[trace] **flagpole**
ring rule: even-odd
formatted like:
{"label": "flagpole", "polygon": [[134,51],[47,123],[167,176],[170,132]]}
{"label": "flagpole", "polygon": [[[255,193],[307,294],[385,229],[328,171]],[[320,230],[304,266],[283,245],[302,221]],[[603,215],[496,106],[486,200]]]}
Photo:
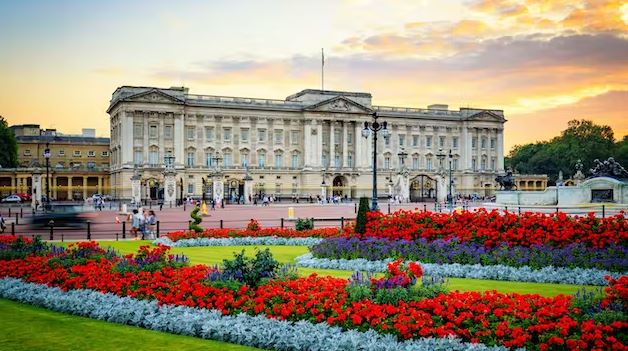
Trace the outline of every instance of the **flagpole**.
{"label": "flagpole", "polygon": [[324,91],[324,50],[325,49],[321,48],[321,90]]}

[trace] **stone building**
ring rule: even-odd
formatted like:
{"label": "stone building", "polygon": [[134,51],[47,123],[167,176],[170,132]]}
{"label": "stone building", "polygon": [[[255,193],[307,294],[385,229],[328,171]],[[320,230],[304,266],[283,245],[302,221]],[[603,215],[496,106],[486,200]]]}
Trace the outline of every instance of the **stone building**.
{"label": "stone building", "polygon": [[42,182],[45,188],[46,161],[43,153],[47,147],[50,151],[49,166],[50,198],[60,200],[82,200],[90,196],[94,193],[109,193],[109,158],[109,138],[96,138],[94,129],[84,129],[82,135],[63,135],[52,129],[42,130],[38,124],[13,125],[11,128],[16,136],[18,147],[18,167],[13,169],[0,169],[0,192],[5,196],[14,193],[32,193],[33,173],[41,173],[43,178]]}
{"label": "stone building", "polygon": [[439,189],[436,175],[441,167],[447,170],[451,164],[454,183],[453,193],[491,195],[495,188],[494,176],[503,170],[503,129],[505,121],[503,111],[471,108],[449,110],[447,105],[433,105],[423,108],[373,106],[370,93],[311,90],[304,90],[281,100],[189,94],[188,88],[174,87],[169,89],[123,86],[113,92],[108,111],[111,123],[111,183],[117,197],[131,198],[131,177],[135,174],[141,185],[141,197],[155,199],[163,196],[165,166],[171,162],[176,175],[176,197],[209,195],[215,188],[210,185],[220,180],[226,200],[242,199],[247,171],[252,179],[253,194],[274,194],[280,197],[306,196],[324,193],[350,197],[370,196],[372,191],[372,132],[367,140],[361,136],[365,121],[372,122],[373,113],[377,113],[379,122],[387,121],[388,138],[379,133],[377,149],[378,185],[380,197],[385,198],[393,187],[393,182],[403,163],[409,174],[410,201],[433,199],[449,191],[442,184]]}

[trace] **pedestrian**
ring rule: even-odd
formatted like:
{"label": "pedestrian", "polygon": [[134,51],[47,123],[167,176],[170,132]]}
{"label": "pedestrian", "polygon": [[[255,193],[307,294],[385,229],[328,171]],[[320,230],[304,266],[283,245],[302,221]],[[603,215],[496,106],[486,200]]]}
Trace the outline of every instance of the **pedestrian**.
{"label": "pedestrian", "polygon": [[212,199],[211,202],[211,210],[215,211],[215,207],[216,203],[215,199]]}
{"label": "pedestrian", "polygon": [[6,229],[6,225],[5,220],[1,213],[0,214],[0,233],[4,233],[5,229]]}
{"label": "pedestrian", "polygon": [[138,238],[138,232],[140,228],[140,221],[139,214],[137,209],[133,209],[132,215],[130,215],[131,221],[131,232],[134,236],[133,240],[137,240]]}
{"label": "pedestrian", "polygon": [[146,221],[147,222],[149,238],[151,240],[155,239],[156,229],[156,225],[157,221],[155,212],[151,209],[148,214],[148,217]]}
{"label": "pedestrian", "polygon": [[141,214],[140,212],[140,230],[142,234],[142,239],[143,241],[148,234],[148,225],[147,220],[149,215],[148,210],[144,210]]}

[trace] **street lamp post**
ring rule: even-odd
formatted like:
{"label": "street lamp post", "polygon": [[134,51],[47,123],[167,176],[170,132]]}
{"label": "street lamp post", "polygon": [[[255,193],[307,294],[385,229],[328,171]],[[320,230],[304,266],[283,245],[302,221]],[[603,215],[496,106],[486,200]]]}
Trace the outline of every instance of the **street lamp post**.
{"label": "street lamp post", "polygon": [[46,166],[46,203],[44,207],[47,211],[50,207],[50,193],[49,184],[50,180],[49,179],[49,162],[51,155],[49,147],[49,143],[46,143],[46,147],[44,151],[44,154]]}
{"label": "street lamp post", "polygon": [[400,164],[400,169],[403,171],[405,167],[405,159],[408,155],[408,153],[402,148],[400,152],[397,154],[400,160],[401,166]]}
{"label": "street lamp post", "polygon": [[367,122],[369,121],[364,122],[364,127],[362,131],[362,136],[367,139],[371,131],[373,131],[373,190],[371,210],[374,211],[378,210],[377,179],[377,133],[381,130],[384,138],[386,138],[388,133],[387,126],[387,122],[385,121],[380,124],[377,120],[378,118],[377,111],[372,114],[373,119],[372,123]]}
{"label": "street lamp post", "polygon": [[452,192],[453,184],[452,175],[452,171],[453,157],[451,149],[450,149],[448,154],[449,162],[449,192],[448,199],[449,209],[452,210],[453,208],[453,197]]}

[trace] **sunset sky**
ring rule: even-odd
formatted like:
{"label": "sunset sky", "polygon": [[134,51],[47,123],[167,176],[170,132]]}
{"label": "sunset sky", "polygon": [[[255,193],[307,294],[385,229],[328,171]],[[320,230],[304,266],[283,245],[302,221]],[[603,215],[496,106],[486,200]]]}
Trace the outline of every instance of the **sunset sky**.
{"label": "sunset sky", "polygon": [[34,123],[68,133],[78,133],[83,128],[96,128],[98,135],[109,136],[109,120],[105,111],[112,93],[118,86],[133,85],[167,87],[185,85],[194,94],[241,96],[282,99],[305,88],[320,88],[321,48],[325,48],[325,89],[371,92],[376,105],[423,107],[433,103],[448,104],[452,110],[465,106],[504,109],[506,117],[506,151],[514,145],[550,138],[566,128],[567,120],[584,118],[612,126],[618,139],[628,133],[628,1],[501,0],[459,1],[450,0],[378,1],[365,0],[267,1],[20,1],[0,1],[0,112],[11,124]]}

